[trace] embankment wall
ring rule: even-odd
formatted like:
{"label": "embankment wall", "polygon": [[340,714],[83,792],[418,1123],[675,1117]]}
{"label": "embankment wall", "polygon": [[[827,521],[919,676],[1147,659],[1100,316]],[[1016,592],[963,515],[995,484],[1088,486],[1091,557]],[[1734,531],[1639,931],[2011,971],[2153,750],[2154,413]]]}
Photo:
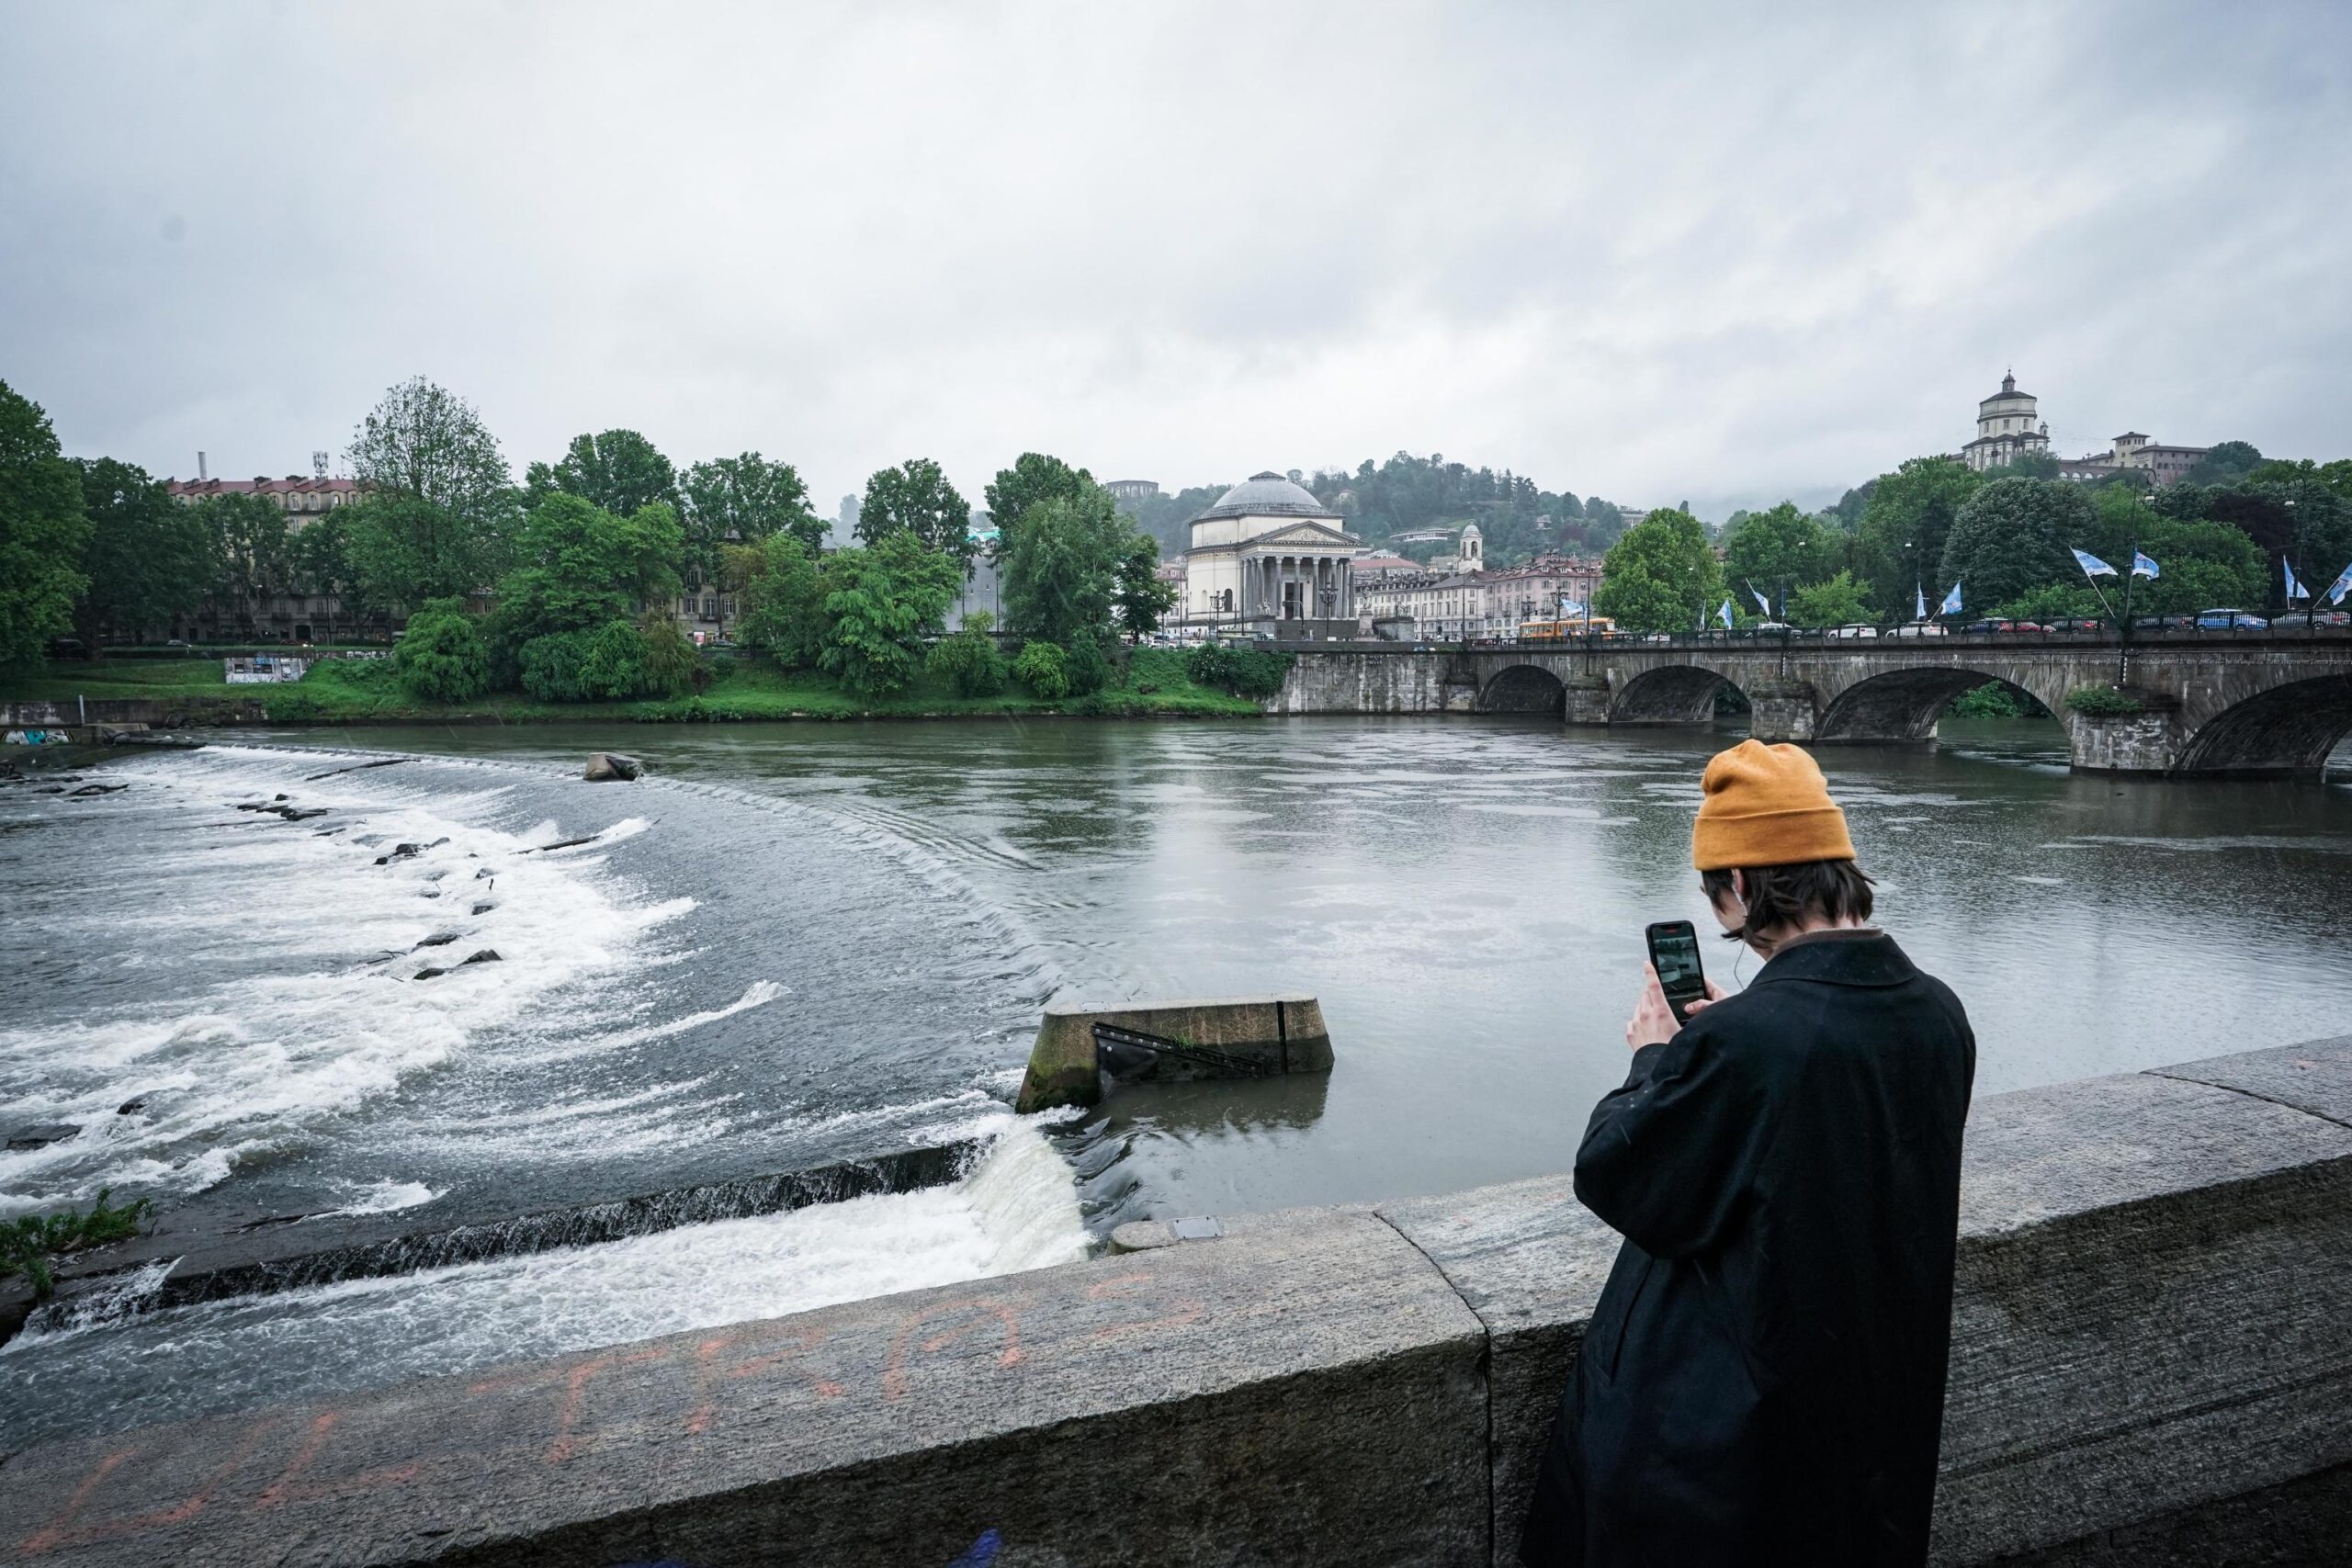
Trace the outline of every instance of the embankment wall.
{"label": "embankment wall", "polygon": [[[1001,1568],[1137,1563],[1479,1564],[1509,1562],[1537,1451],[1616,1245],[1556,1178],[1398,1203],[1235,1217],[1223,1237],[600,1350],[318,1405],[269,1410],[31,1450],[0,1463],[0,1561],[69,1563],[408,1562],[946,1565],[991,1539]],[[1986,1099],[1971,1120],[1936,1561],[1954,1564],[2336,1563],[2352,1511],[2352,1061],[2350,1037]]]}

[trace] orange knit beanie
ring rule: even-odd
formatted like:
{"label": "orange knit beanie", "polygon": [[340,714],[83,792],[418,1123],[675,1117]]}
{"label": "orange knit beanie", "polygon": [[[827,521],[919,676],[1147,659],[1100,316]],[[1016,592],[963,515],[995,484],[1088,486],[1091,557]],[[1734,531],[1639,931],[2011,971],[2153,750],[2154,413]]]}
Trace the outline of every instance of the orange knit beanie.
{"label": "orange knit beanie", "polygon": [[1790,744],[1767,745],[1752,739],[1713,757],[1702,778],[1703,799],[1693,829],[1692,861],[1700,871],[1778,865],[1821,860],[1850,860],[1856,857],[1842,812],[1830,796],[1822,773],[1807,751]]}

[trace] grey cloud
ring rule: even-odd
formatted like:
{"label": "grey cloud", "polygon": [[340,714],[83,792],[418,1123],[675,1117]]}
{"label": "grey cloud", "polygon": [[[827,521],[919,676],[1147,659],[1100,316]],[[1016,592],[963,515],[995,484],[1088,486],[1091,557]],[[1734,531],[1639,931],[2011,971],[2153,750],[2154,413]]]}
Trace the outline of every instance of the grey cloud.
{"label": "grey cloud", "polygon": [[2352,29],[2341,6],[2093,5],[2032,8],[1722,6],[1571,13],[1551,6],[1062,7],[1058,6],[54,6],[0,0],[0,376],[49,406],[69,447],[187,472],[202,446],[223,472],[284,471],[334,447],[387,384],[422,371],[480,403],[519,465],[582,430],[634,424],[682,460],[752,446],[798,461],[825,496],[910,453],[937,455],[970,494],[1012,454],[1032,446],[1168,483],[1430,448],[1637,503],[1818,501],[1906,457],[1964,440],[1973,402],[2013,363],[2072,452],[2126,427],[2323,456],[2344,452],[2352,111],[2339,70]]}

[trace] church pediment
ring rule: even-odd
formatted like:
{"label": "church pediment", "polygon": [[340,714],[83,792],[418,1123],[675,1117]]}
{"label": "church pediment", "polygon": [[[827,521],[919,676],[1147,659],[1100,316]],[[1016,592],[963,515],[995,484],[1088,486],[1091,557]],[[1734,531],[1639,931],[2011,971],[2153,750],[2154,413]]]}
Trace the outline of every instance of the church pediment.
{"label": "church pediment", "polygon": [[1243,548],[1250,550],[1284,548],[1351,549],[1362,548],[1362,541],[1336,527],[1310,522],[1299,522],[1286,525],[1250,537],[1243,542]]}

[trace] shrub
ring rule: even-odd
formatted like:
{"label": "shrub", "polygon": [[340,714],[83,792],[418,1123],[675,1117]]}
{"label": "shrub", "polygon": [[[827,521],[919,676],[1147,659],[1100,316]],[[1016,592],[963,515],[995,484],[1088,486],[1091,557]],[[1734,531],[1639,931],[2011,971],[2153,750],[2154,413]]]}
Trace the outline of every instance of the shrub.
{"label": "shrub", "polygon": [[2118,716],[2143,712],[2143,702],[2134,694],[2109,687],[2086,686],[2070,691],[2065,700],[2067,707],[2077,713],[2096,716]]}
{"label": "shrub", "polygon": [[108,1207],[109,1190],[101,1189],[87,1213],[71,1210],[46,1215],[26,1215],[0,1224],[0,1280],[20,1271],[28,1278],[37,1300],[46,1300],[54,1292],[50,1263],[55,1256],[132,1236],[151,1208],[143,1198],[119,1209]]}
{"label": "shrub", "polygon": [[526,693],[545,702],[580,702],[585,694],[581,680],[589,635],[574,632],[542,636],[524,643],[519,651],[520,682]]}
{"label": "shrub", "polygon": [[1081,633],[1067,647],[1066,657],[1069,689],[1072,694],[1084,695],[1098,692],[1110,683],[1114,671],[1097,637],[1090,633]]}
{"label": "shrub", "polygon": [[462,702],[482,694],[489,687],[491,669],[489,649],[473,618],[464,614],[460,600],[449,598],[426,601],[409,623],[394,650],[391,664],[402,689],[417,700],[439,703]]}
{"label": "shrub", "polygon": [[583,695],[593,700],[623,700],[641,695],[650,689],[650,678],[646,659],[646,639],[637,627],[624,620],[613,620],[587,638],[579,672],[579,684]]}
{"label": "shrub", "polygon": [[1030,641],[1012,665],[1012,673],[1037,696],[1046,700],[1061,700],[1071,691],[1068,658],[1063,649],[1050,641]]}
{"label": "shrub", "polygon": [[1241,697],[1269,698],[1278,693],[1295,655],[1215,643],[1204,643],[1186,655],[1186,671],[1196,684],[1221,689]]}
{"label": "shrub", "polygon": [[2041,718],[2051,716],[2046,709],[2032,696],[1996,681],[1974,688],[1954,698],[1945,711],[1951,716],[1964,717]]}
{"label": "shrub", "polygon": [[950,682],[961,696],[988,698],[1004,692],[1010,674],[1008,664],[987,629],[988,618],[984,614],[968,617],[963,629],[933,645],[925,664],[931,673]]}
{"label": "shrub", "polygon": [[655,695],[678,696],[692,687],[698,689],[709,681],[700,653],[678,621],[664,613],[649,613],[639,628],[645,689]]}

